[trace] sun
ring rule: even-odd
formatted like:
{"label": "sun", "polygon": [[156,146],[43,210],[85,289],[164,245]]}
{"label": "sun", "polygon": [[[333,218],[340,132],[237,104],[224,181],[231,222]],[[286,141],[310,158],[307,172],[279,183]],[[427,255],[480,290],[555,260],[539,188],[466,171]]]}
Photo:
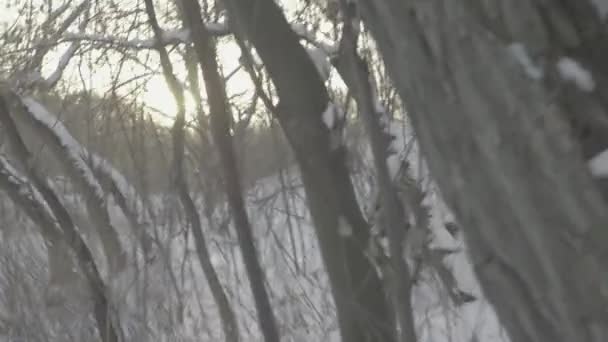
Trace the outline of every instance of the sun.
{"label": "sun", "polygon": [[[249,75],[240,65],[239,60],[240,54],[240,50],[237,44],[233,42],[222,42],[218,44],[218,58],[222,69],[222,73],[226,79],[226,93],[229,98],[240,97],[241,102],[249,99],[254,87]],[[163,76],[159,74],[151,77],[146,84],[145,91],[142,95],[142,101],[156,122],[165,125],[172,125],[177,111],[177,107],[176,102]],[[186,113],[187,119],[194,119],[196,115],[196,103],[191,93],[186,90],[185,95]],[[206,101],[206,93],[203,80],[199,75],[200,80],[201,94],[203,101],[203,108],[207,108]],[[177,70],[182,69],[178,63],[173,63]],[[186,77],[177,77],[183,82]]]}
{"label": "sun", "polygon": [[[146,108],[155,121],[164,125],[172,125],[178,109],[175,99],[162,75],[155,75],[146,83],[145,90],[141,99]],[[185,95],[185,101],[187,120],[191,118],[194,114],[196,106],[195,105],[191,95],[186,92]]]}

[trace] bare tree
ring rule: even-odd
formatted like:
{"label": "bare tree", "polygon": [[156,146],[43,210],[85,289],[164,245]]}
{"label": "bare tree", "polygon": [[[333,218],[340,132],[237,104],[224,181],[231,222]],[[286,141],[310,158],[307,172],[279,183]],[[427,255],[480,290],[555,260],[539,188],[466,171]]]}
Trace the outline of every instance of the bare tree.
{"label": "bare tree", "polygon": [[395,331],[391,312],[380,280],[365,253],[369,235],[369,229],[356,200],[349,174],[344,161],[345,152],[342,146],[332,147],[329,128],[323,124],[322,115],[333,107],[320,75],[306,51],[300,44],[297,36],[288,24],[279,7],[273,1],[227,1],[232,30],[255,46],[276,88],[281,102],[277,107],[277,117],[293,149],[300,168],[309,206],[316,230],[325,264],[332,286],[342,337],[346,341],[394,341]]}
{"label": "bare tree", "polygon": [[219,70],[215,45],[200,16],[201,10],[197,2],[192,0],[182,0],[185,21],[190,29],[195,50],[203,73],[202,76],[205,83],[210,110],[211,129],[215,144],[219,151],[224,180],[225,189],[233,217],[242,255],[247,271],[258,314],[260,328],[267,342],[278,342],[280,337],[268,295],[264,283],[264,275],[259,263],[251,227],[243,199],[241,183],[230,130],[231,112],[229,111],[225,89]]}
{"label": "bare tree", "polygon": [[173,163],[174,181],[177,187],[178,194],[183,205],[195,239],[195,244],[200,262],[210,287],[221,316],[226,341],[239,341],[239,333],[236,319],[216,272],[211,262],[209,253],[203,233],[200,217],[194,202],[189,192],[184,173],[184,135],[185,113],[184,91],[173,72],[173,68],[167,52],[161,43],[162,31],[157,20],[152,0],[145,0],[145,4],[149,22],[153,30],[156,41],[155,47],[159,54],[164,77],[177,103],[177,112],[172,132],[174,158]]}

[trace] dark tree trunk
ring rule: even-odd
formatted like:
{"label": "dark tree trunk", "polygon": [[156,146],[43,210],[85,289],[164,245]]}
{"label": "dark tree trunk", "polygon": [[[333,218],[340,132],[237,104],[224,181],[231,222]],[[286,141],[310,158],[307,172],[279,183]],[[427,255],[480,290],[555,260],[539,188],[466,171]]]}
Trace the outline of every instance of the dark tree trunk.
{"label": "dark tree trunk", "polygon": [[214,142],[219,151],[220,161],[226,194],[233,218],[242,255],[248,276],[258,315],[260,329],[267,342],[280,342],[280,337],[276,322],[265,286],[264,275],[258,259],[251,227],[242,194],[242,189],[235,156],[232,138],[230,131],[230,120],[231,114],[228,106],[224,83],[219,71],[215,44],[203,23],[199,4],[193,0],[182,0],[186,22],[190,28],[195,50],[203,73],[202,75],[207,93],[210,110],[211,129]]}
{"label": "dark tree trunk", "polygon": [[399,341],[404,342],[416,341],[416,334],[411,302],[411,294],[412,280],[407,266],[403,257],[403,246],[406,229],[410,228],[408,222],[405,217],[404,206],[399,197],[390,174],[387,162],[391,139],[387,131],[388,127],[383,127],[380,118],[388,113],[379,112],[375,104],[378,99],[370,78],[371,76],[366,63],[357,53],[358,30],[352,25],[353,21],[359,24],[358,20],[345,4],[342,11],[344,16],[342,36],[337,57],[334,61],[334,66],[347,86],[352,92],[369,139],[376,173],[376,179],[380,197],[382,229],[388,234],[391,266],[390,278],[387,274],[388,285],[394,299],[394,307],[400,330]]}
{"label": "dark tree trunk", "polygon": [[[503,4],[499,2],[435,0],[430,1],[360,0],[358,4],[368,27],[376,40],[388,70],[407,108],[425,156],[446,200],[462,223],[479,280],[513,341],[608,341],[608,321],[605,315],[608,262],[605,251],[608,240],[606,206],[586,168],[582,155],[590,155],[603,148],[600,139],[583,139],[592,136],[602,138],[601,125],[589,123],[605,121],[606,30],[588,1],[569,2],[520,0]],[[595,88],[584,90],[557,76],[556,63],[563,56],[574,58],[593,75]],[[532,80],[507,46],[512,43],[521,43],[543,70],[542,80]],[[582,154],[566,120],[586,129],[574,132],[582,141]]]}
{"label": "dark tree trunk", "polygon": [[[227,6],[231,20],[231,26],[238,36],[246,39],[254,45],[276,87],[280,102],[275,113],[293,149],[300,168],[309,207],[319,242],[323,259],[328,273],[336,306],[341,334],[344,341],[360,342],[369,341],[395,341],[395,327],[383,285],[365,253],[369,237],[369,228],[363,217],[356,199],[348,170],[344,161],[345,152],[342,146],[336,149],[331,147],[329,131],[322,121],[322,114],[330,103],[327,91],[312,61],[287,22],[280,9],[272,0],[261,0],[251,1],[229,0]],[[341,222],[350,226],[351,235],[340,234],[338,227]]]}

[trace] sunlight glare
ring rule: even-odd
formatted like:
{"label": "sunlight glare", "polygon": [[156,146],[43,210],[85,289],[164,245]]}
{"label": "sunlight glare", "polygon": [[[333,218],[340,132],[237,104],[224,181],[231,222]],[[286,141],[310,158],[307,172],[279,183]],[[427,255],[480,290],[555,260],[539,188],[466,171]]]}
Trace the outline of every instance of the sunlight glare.
{"label": "sunlight glare", "polygon": [[[148,81],[143,98],[145,105],[151,110],[151,114],[159,123],[169,125],[173,123],[177,109],[175,100],[168,87],[162,75],[155,75]],[[225,78],[239,67],[240,50],[237,44],[232,41],[228,42],[218,42],[218,58]],[[232,75],[226,83],[226,91],[229,98],[236,95],[243,95],[238,101],[247,101],[253,89],[253,85],[248,74],[241,68]],[[196,114],[196,104],[194,99],[190,93],[186,91],[186,119],[191,120],[195,118]],[[200,76],[200,83],[204,108],[206,108],[206,99],[207,97],[202,78]]]}
{"label": "sunlight glare", "polygon": [[[171,92],[162,75],[158,75],[153,77],[147,82],[145,91],[143,97],[143,101],[146,106],[147,107],[152,110],[151,115],[162,124],[171,125],[177,112],[177,107],[176,102]],[[191,95],[187,91],[185,95],[186,115],[186,121],[191,120],[194,118],[196,107]]]}

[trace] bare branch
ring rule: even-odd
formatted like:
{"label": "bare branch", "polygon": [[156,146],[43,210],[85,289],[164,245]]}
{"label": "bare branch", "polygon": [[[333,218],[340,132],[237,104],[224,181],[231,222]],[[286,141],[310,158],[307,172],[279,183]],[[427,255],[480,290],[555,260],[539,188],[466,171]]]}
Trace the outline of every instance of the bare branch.
{"label": "bare branch", "polygon": [[[117,47],[127,48],[139,50],[140,49],[154,49],[156,45],[167,46],[181,44],[186,44],[190,43],[190,35],[188,29],[178,28],[179,29],[161,30],[160,39],[154,37],[142,39],[132,39],[130,40],[119,37],[98,35],[94,34],[78,33],[65,33],[61,39],[63,41],[84,41]],[[223,23],[208,23],[207,26],[212,34],[216,36],[224,36],[230,34],[227,25]]]}
{"label": "bare branch", "polygon": [[[89,0],[83,0],[77,7],[61,25],[57,31],[50,37],[43,39],[46,41],[57,41],[61,36],[72,24],[83,12],[89,8],[90,2]],[[42,44],[36,43],[37,48],[35,53],[31,60],[29,61],[27,69],[32,70],[38,69],[41,65],[44,57],[48,52],[52,45],[46,44]]]}
{"label": "bare branch", "polygon": [[96,227],[101,238],[105,253],[110,265],[110,272],[114,273],[120,270],[125,266],[126,258],[115,228],[111,223],[107,210],[104,192],[97,179],[83,159],[88,153],[85,148],[78,143],[60,121],[41,104],[31,97],[24,97],[18,96],[17,98],[23,109],[23,113],[15,116],[27,125],[33,128],[50,147],[85,197],[85,205],[93,223]]}
{"label": "bare branch", "polygon": [[48,205],[61,228],[67,242],[74,253],[80,269],[84,275],[93,294],[94,314],[102,341],[117,342],[118,338],[114,323],[109,319],[110,315],[109,303],[104,282],[90,250],[80,235],[69,213],[47,181],[45,177],[41,176],[30,164],[32,157],[17,129],[15,122],[11,115],[7,98],[17,96],[6,89],[0,88],[0,122],[6,131],[11,146],[22,165],[26,167],[29,176],[36,188]]}
{"label": "bare branch", "polygon": [[176,101],[177,111],[172,131],[174,160],[173,162],[174,180],[180,200],[185,210],[195,241],[195,246],[202,268],[219,311],[226,341],[235,342],[239,341],[239,332],[235,314],[231,307],[226,294],[220,282],[211,260],[205,237],[203,233],[200,216],[193,200],[189,192],[183,169],[184,149],[184,136],[185,114],[184,89],[174,75],[172,65],[167,52],[162,43],[163,32],[158,23],[152,0],[145,0],[146,10],[150,24],[155,34],[155,47],[160,57],[163,74]]}

